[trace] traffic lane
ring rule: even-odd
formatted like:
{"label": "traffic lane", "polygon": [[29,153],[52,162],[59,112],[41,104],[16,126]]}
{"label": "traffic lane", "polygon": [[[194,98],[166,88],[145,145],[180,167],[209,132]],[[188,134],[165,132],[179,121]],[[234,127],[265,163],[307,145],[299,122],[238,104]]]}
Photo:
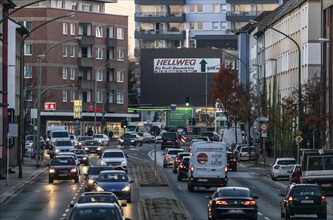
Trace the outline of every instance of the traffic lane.
{"label": "traffic lane", "polygon": [[[135,175],[134,173],[136,169],[129,163],[128,166],[128,173],[129,179],[134,180],[134,183],[131,184],[132,189],[131,187],[132,192],[131,193],[132,199],[131,203],[126,203],[126,200],[120,200],[120,203],[124,203],[127,205],[121,209],[123,209],[123,213],[126,218],[129,218],[134,220],[136,219],[140,219],[139,214],[139,201],[140,203],[139,196],[139,186],[138,181],[135,180]],[[98,155],[91,154],[89,158],[90,158],[90,162],[89,160],[91,166],[98,165],[100,164],[100,159]],[[81,190],[78,197],[73,201],[75,203],[81,194],[84,192],[85,188],[85,182],[83,181]],[[89,167],[87,166],[81,170],[81,174],[86,174]]]}
{"label": "traffic lane", "polygon": [[[13,219],[36,220],[47,220],[60,219],[62,216],[63,210],[67,209],[67,206],[75,195],[80,187],[80,183],[76,183],[72,180],[63,180],[59,181],[57,180],[52,184],[48,184],[48,173],[46,172],[37,178],[33,183],[28,185],[20,192],[19,192],[11,199],[1,207],[1,220]],[[82,181],[82,175],[78,181]]]}

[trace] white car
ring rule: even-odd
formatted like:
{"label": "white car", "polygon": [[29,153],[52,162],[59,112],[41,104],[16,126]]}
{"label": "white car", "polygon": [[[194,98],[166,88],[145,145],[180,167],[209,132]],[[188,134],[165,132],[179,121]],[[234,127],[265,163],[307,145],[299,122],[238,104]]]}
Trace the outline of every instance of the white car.
{"label": "white car", "polygon": [[175,148],[169,148],[164,156],[163,161],[163,167],[165,168],[170,165],[173,165],[174,160],[178,153],[185,151],[183,149]]}
{"label": "white car", "polygon": [[106,165],[111,166],[116,170],[123,170],[127,172],[127,155],[120,149],[107,149],[105,150],[104,150],[102,155],[100,165]]}
{"label": "white car", "polygon": [[94,134],[93,136],[94,140],[98,141],[101,145],[108,146],[109,144],[109,137],[105,134]]}
{"label": "white car", "polygon": [[80,160],[77,156],[75,152],[59,152],[58,155],[68,155],[73,157],[76,162],[77,166],[78,165],[80,164]]}
{"label": "white car", "polygon": [[277,178],[282,177],[289,178],[291,169],[293,168],[296,163],[296,158],[286,157],[284,158],[277,158],[275,162],[272,166],[271,171],[271,176],[272,180],[276,180]]}

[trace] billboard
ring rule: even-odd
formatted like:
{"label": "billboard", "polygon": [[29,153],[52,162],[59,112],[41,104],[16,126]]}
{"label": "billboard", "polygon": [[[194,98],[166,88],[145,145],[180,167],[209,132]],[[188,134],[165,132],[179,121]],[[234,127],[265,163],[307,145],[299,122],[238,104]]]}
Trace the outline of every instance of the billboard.
{"label": "billboard", "polygon": [[154,73],[190,73],[211,72],[215,73],[219,70],[220,66],[220,59],[212,58],[156,58],[158,59],[154,59]]}
{"label": "billboard", "polygon": [[167,112],[169,113],[168,118],[168,126],[171,127],[183,127],[187,126],[187,119],[191,117],[192,117],[193,114],[192,109],[188,108],[184,108],[186,109],[179,109]]}

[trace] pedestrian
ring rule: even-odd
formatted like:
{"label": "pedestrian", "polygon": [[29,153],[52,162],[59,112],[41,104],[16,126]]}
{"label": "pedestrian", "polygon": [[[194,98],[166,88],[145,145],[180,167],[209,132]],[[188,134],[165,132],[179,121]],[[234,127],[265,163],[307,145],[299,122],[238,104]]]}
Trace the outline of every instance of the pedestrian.
{"label": "pedestrian", "polygon": [[87,132],[88,136],[92,136],[93,135],[93,131],[91,127],[90,127]]}
{"label": "pedestrian", "polygon": [[113,136],[113,132],[110,128],[109,134],[109,138],[112,138]]}
{"label": "pedestrian", "polygon": [[104,128],[104,134],[107,135],[108,135],[108,131],[107,128]]}

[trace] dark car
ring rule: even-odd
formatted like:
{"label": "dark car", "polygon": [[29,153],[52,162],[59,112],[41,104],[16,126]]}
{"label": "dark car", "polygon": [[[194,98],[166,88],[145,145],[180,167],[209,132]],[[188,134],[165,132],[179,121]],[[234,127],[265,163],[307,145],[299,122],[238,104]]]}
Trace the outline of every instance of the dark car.
{"label": "dark car", "polygon": [[233,171],[237,171],[237,163],[238,157],[237,159],[237,154],[235,154],[231,152],[228,151],[227,154],[228,168],[229,168]]}
{"label": "dark car", "polygon": [[235,219],[253,219],[253,220],[257,219],[257,215],[258,209],[256,200],[258,197],[252,195],[249,188],[243,187],[218,187],[211,197],[209,196],[205,198],[211,199],[208,204],[208,219],[214,220],[217,219],[226,219],[230,218]]}
{"label": "dark car", "polygon": [[128,202],[126,203],[131,203],[131,188],[130,184],[133,183],[133,180],[129,180],[127,173],[125,171],[115,170],[109,170],[107,171],[101,171],[97,179],[96,178],[95,189],[97,191],[101,191],[112,192],[121,200],[125,200]]}
{"label": "dark car", "polygon": [[316,184],[291,184],[287,189],[285,194],[280,194],[283,198],[280,203],[281,211],[281,218],[291,219],[289,217],[300,214],[302,215],[311,214],[316,214],[319,218],[323,219],[327,219],[327,202],[325,196],[322,192],[320,186]]}
{"label": "dark car", "polygon": [[94,140],[93,136],[79,136],[77,139],[77,146],[78,148],[82,148],[85,141],[88,140]]}
{"label": "dark car", "polygon": [[206,131],[202,133],[201,136],[205,136],[209,137],[210,141],[218,141],[220,140],[220,136],[214,131]]}
{"label": "dark car", "polygon": [[189,169],[189,162],[191,157],[189,156],[184,156],[182,159],[182,160],[177,168],[177,180],[180,181],[184,178],[187,178],[187,174]]}
{"label": "dark car", "polygon": [[72,151],[76,154],[76,155],[80,162],[80,164],[84,164],[86,166],[90,165],[89,164],[89,156],[86,152],[85,150],[80,149],[76,149]]}
{"label": "dark car", "polygon": [[83,149],[89,154],[89,153],[101,155],[103,151],[103,148],[97,140],[88,140],[84,141],[83,145]]}
{"label": "dark car", "polygon": [[130,146],[128,145],[136,146],[138,143],[141,147],[142,145],[142,140],[140,136],[138,134],[134,133],[124,133],[120,138],[119,136],[118,143],[119,145],[124,146]]}
{"label": "dark car", "polygon": [[102,165],[99,165],[95,166],[90,166],[86,174],[85,175],[85,183],[86,181],[85,187],[85,191],[90,191],[94,189],[95,181],[98,177],[99,173],[104,170],[113,170],[113,168],[112,166]]}
{"label": "dark car", "polygon": [[180,147],[180,143],[178,135],[176,132],[165,132],[162,134],[161,149],[161,150],[165,150],[165,148],[178,148]]}
{"label": "dark car", "polygon": [[[116,203],[122,211],[122,207],[127,205],[124,203],[120,204],[118,198],[114,193],[110,192],[85,192],[83,193],[82,193],[76,204],[89,203]],[[69,207],[73,207],[76,205],[73,203],[71,203]]]}
{"label": "dark car", "polygon": [[173,162],[173,173],[177,173],[177,168],[181,162],[183,157],[185,156],[189,156],[192,155],[188,152],[181,152],[177,154]]}
{"label": "dark car", "polygon": [[107,219],[118,220],[122,220],[124,219],[122,213],[117,204],[113,203],[83,203],[75,205],[70,214],[68,220],[102,220]]}
{"label": "dark car", "polygon": [[72,156],[58,155],[60,156],[55,156],[51,161],[49,165],[48,173],[49,177],[49,183],[53,183],[54,180],[74,180],[76,184],[77,183],[79,179],[79,170],[77,164],[75,160]]}

